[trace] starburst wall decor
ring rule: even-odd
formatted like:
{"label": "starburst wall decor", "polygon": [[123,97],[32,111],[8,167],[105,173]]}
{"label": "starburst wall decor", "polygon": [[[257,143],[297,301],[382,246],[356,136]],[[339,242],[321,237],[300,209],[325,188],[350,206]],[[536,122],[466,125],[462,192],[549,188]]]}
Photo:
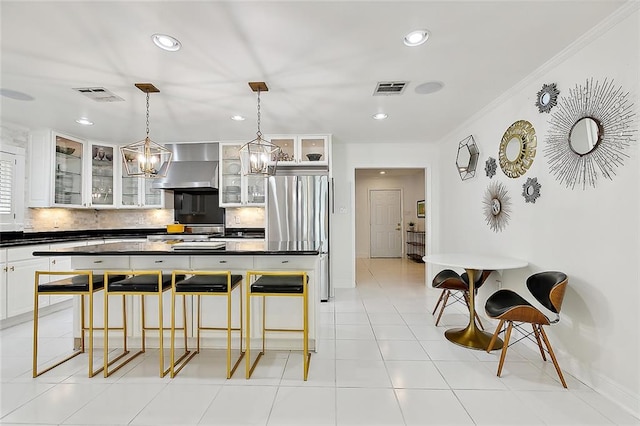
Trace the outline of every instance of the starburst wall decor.
{"label": "starburst wall decor", "polygon": [[483,197],[483,210],[485,217],[487,223],[494,232],[502,231],[508,222],[511,210],[511,202],[506,187],[501,183],[496,181],[491,183],[490,183]]}
{"label": "starburst wall decor", "polygon": [[599,175],[612,180],[617,167],[623,165],[624,159],[629,157],[625,152],[635,138],[636,133],[633,104],[628,99],[629,92],[623,92],[622,88],[614,86],[613,80],[601,82],[590,79],[584,84],[569,90],[568,98],[562,98],[551,118],[544,153],[554,177],[568,188],[573,189],[577,186],[582,188],[595,187]]}

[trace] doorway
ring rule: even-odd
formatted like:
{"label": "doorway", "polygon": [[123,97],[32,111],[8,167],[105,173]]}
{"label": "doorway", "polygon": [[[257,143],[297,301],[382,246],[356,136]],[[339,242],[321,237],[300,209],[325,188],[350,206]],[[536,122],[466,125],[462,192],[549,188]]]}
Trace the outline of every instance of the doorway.
{"label": "doorway", "polygon": [[[375,190],[400,190],[402,195],[401,200],[400,245],[401,249],[400,262],[408,266],[417,266],[424,281],[426,271],[423,263],[418,264],[406,256],[406,230],[412,221],[417,231],[426,231],[427,218],[417,217],[417,201],[426,199],[426,183],[427,169],[414,167],[416,168],[355,168],[354,173],[354,207],[355,257],[354,261],[356,286],[370,278],[370,275],[367,270],[372,261],[371,248],[371,212],[370,191]],[[376,262],[394,261],[394,258],[380,258]]]}
{"label": "doorway", "polygon": [[370,258],[398,258],[402,257],[402,218],[401,189],[371,189],[369,193],[370,206],[369,210],[370,236]]}

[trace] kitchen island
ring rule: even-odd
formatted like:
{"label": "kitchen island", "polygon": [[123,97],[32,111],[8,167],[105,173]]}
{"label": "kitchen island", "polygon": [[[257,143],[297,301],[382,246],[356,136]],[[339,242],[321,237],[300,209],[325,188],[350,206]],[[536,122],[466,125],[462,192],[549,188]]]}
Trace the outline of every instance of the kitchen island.
{"label": "kitchen island", "polygon": [[[44,251],[34,251],[33,256],[70,256],[72,270],[118,271],[161,270],[166,273],[176,270],[229,270],[234,274],[241,274],[245,279],[247,270],[295,270],[306,271],[309,276],[309,343],[312,350],[317,350],[317,307],[320,301],[319,290],[321,280],[328,278],[322,274],[327,258],[314,243],[298,242],[271,242],[253,241],[215,242],[211,241],[201,244],[181,245],[162,242],[120,242]],[[277,298],[277,300],[267,300],[267,323],[269,328],[293,328],[302,323],[302,305],[294,298]],[[225,308],[223,298],[207,297],[202,299],[203,323],[213,325],[225,323]],[[301,349],[301,337],[294,333],[277,332],[269,334],[268,347],[275,349]],[[141,337],[140,302],[134,303],[127,302],[128,333],[133,342]],[[97,333],[103,326],[103,295],[100,291],[94,298],[96,342],[100,342],[101,333]],[[109,304],[110,327],[121,327],[121,298],[112,297]],[[212,331],[203,336],[203,347],[226,348],[226,340],[221,332]],[[157,304],[152,296],[146,296],[150,300],[145,305],[147,327],[157,327]],[[196,310],[195,299],[187,298],[187,323],[190,337],[195,337],[192,333]],[[164,328],[170,325],[170,290],[163,294]],[[147,333],[147,347],[157,347],[158,338],[151,333]],[[252,315],[251,330],[258,330],[262,315]],[[243,318],[234,307],[233,319],[235,328]],[[80,304],[78,299],[74,304],[74,318],[80,317]],[[111,332],[108,338],[116,343],[120,338],[121,332]],[[74,335],[80,337],[79,321],[74,321],[76,329]],[[260,305],[258,299],[252,307],[259,313]],[[252,333],[252,340],[259,340],[261,335]],[[182,316],[178,310],[177,319]],[[234,300],[232,306],[238,306]]]}

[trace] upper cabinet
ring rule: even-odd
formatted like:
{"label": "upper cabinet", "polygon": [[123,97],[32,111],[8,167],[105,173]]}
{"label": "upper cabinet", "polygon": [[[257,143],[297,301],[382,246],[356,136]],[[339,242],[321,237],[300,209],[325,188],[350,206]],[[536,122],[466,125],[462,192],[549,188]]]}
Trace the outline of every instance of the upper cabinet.
{"label": "upper cabinet", "polygon": [[118,154],[118,150],[116,146],[96,143],[89,143],[90,166],[89,170],[90,174],[90,196],[88,200],[88,206],[95,208],[103,208],[107,207],[112,208],[115,206],[115,185],[116,169]]}
{"label": "upper cabinet", "polygon": [[266,135],[265,138],[275,145],[281,148],[281,154],[277,159],[278,161],[277,166],[300,166],[329,165],[331,152],[331,137],[328,135]]}
{"label": "upper cabinet", "polygon": [[224,142],[219,144],[220,152],[219,156],[220,160],[219,169],[220,173],[219,186],[219,203],[221,207],[258,206],[264,206],[265,200],[265,184],[266,178],[261,175],[242,175],[239,151],[245,142],[239,143]]}
{"label": "upper cabinet", "polygon": [[88,168],[86,162],[88,147],[87,141],[46,130],[33,132],[29,146],[30,157],[29,170],[29,207],[88,207],[88,200],[86,186]]}
{"label": "upper cabinet", "polygon": [[164,208],[164,191],[159,189],[152,188],[153,179],[147,179],[135,176],[127,176],[125,167],[121,167],[121,181],[120,199],[118,205],[119,208]]}
{"label": "upper cabinet", "polygon": [[117,145],[89,141],[48,130],[33,132],[30,140],[29,187],[29,207],[60,207],[102,209],[125,208],[151,208],[162,207],[164,199],[162,191],[152,189],[149,180],[123,175],[120,152]]}

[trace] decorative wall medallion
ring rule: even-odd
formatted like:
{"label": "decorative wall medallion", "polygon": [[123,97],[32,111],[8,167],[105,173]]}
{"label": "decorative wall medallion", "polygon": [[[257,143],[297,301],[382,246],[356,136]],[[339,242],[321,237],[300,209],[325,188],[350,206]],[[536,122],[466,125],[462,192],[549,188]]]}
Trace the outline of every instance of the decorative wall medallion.
{"label": "decorative wall medallion", "polygon": [[624,157],[628,157],[625,151],[635,139],[636,132],[633,105],[628,98],[629,92],[624,93],[621,88],[614,87],[613,80],[609,82],[605,79],[603,83],[591,79],[586,81],[585,86],[577,85],[575,89],[569,91],[569,97],[563,98],[551,118],[549,131],[544,152],[551,170],[556,179],[573,190],[577,185],[584,189],[588,186],[595,187],[599,173],[607,179],[612,179],[616,168],[623,164]]}
{"label": "decorative wall medallion", "polygon": [[490,157],[486,160],[485,165],[485,170],[486,176],[490,178],[490,179],[496,174],[497,166],[496,159],[492,157]]}
{"label": "decorative wall medallion", "polygon": [[550,84],[543,84],[542,89],[537,93],[537,97],[535,105],[538,107],[540,113],[546,112],[547,114],[555,106],[557,105],[557,98],[560,92],[557,88],[555,82]]}
{"label": "decorative wall medallion", "polygon": [[511,209],[511,205],[510,198],[505,187],[502,183],[496,181],[489,184],[483,198],[483,210],[485,217],[487,223],[494,232],[502,231],[508,222]]}
{"label": "decorative wall medallion", "polygon": [[470,135],[459,143],[458,151],[456,161],[457,168],[461,178],[463,181],[474,177],[477,165],[479,154],[479,150],[472,135]]}
{"label": "decorative wall medallion", "polygon": [[535,203],[536,199],[540,197],[540,191],[541,185],[538,183],[537,178],[527,178],[527,181],[523,185],[523,190],[522,194],[525,199],[525,202]]}
{"label": "decorative wall medallion", "polygon": [[525,174],[533,162],[536,153],[537,141],[535,130],[532,124],[525,120],[520,120],[513,123],[505,132],[502,138],[499,148],[499,163],[502,170],[508,177],[516,178]]}

